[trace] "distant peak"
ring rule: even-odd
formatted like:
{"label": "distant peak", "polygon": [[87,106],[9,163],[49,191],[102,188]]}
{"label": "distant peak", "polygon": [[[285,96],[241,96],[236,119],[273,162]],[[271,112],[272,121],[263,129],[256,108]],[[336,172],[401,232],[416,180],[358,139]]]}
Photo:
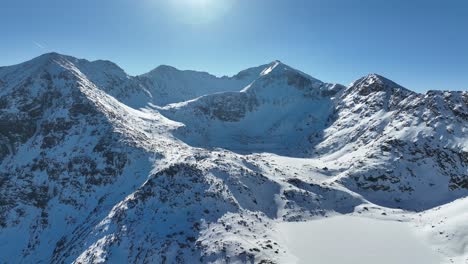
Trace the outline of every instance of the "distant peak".
{"label": "distant peak", "polygon": [[281,63],[280,61],[274,61],[271,63],[267,65],[269,66],[265,68],[260,74],[262,76],[266,75],[270,73],[277,67],[282,64]]}
{"label": "distant peak", "polygon": [[281,75],[288,76],[290,77],[294,75],[297,76],[302,76],[302,77],[310,80],[315,83],[322,83],[321,81],[311,76],[284,63],[278,60],[276,60],[266,66],[260,74],[260,76],[272,75]]}
{"label": "distant peak", "polygon": [[53,57],[60,56],[62,55],[56,52],[47,52],[49,53],[45,53],[39,56],[40,57]]}
{"label": "distant peak", "polygon": [[143,76],[150,76],[167,75],[195,75],[208,77],[213,78],[219,78],[207,72],[202,71],[188,70],[182,70],[172,66],[168,65],[161,65],[147,73],[142,75]]}
{"label": "distant peak", "polygon": [[371,73],[357,80],[350,85],[347,90],[348,92],[357,91],[359,95],[363,95],[365,96],[371,94],[369,93],[384,91],[392,91],[396,89],[402,89],[400,90],[410,91],[405,88],[389,79],[380,75],[375,73]]}
{"label": "distant peak", "polygon": [[34,62],[45,62],[54,61],[52,60],[63,58],[64,56],[58,53],[54,52],[49,52],[51,53],[45,53],[37,57],[32,59],[31,61]]}
{"label": "distant peak", "polygon": [[174,67],[169,65],[163,65],[165,64],[157,66],[154,70],[153,68],[153,71],[179,71],[178,69]]}
{"label": "distant peak", "polygon": [[48,52],[50,53],[45,53],[29,60],[15,65],[5,66],[5,68],[16,69],[23,67],[22,69],[28,69],[28,71],[35,71],[43,68],[44,67],[48,67],[54,65],[58,66],[57,65],[61,67],[63,65],[68,64],[73,57],[68,56],[60,54],[56,52]]}
{"label": "distant peak", "polygon": [[266,67],[276,67],[281,66],[289,69],[293,69],[293,68],[279,60],[274,60],[268,64],[264,65]]}
{"label": "distant peak", "polygon": [[364,77],[363,76],[364,80],[371,82],[374,82],[387,83],[398,86],[401,86],[399,85],[387,78],[383,76],[376,73],[371,73]]}
{"label": "distant peak", "polygon": [[162,74],[164,75],[168,74],[172,74],[178,72],[182,72],[182,71],[172,66],[163,64],[161,65],[160,65],[148,72],[141,75],[142,76],[146,76],[150,77],[154,76],[158,76]]}
{"label": "distant peak", "polygon": [[125,72],[118,65],[111,61],[98,59],[99,60],[90,61],[86,59],[81,59],[71,56],[62,54],[55,52],[50,52],[41,55],[25,63],[42,64],[47,64],[54,63],[62,65],[67,64],[72,64],[76,67],[81,69],[86,68],[93,68],[96,70],[107,70],[111,69],[115,71]]}
{"label": "distant peak", "polygon": [[48,52],[50,53],[45,53],[39,56],[32,60],[40,59],[38,60],[47,60],[64,59],[73,59],[75,58],[67,55],[65,55],[55,52]]}

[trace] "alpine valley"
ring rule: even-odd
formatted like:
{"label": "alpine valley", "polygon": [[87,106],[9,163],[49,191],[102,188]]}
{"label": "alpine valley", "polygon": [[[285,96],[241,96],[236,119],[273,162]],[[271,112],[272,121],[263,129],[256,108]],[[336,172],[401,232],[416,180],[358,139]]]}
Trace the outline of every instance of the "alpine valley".
{"label": "alpine valley", "polygon": [[[184,71],[168,66],[160,66],[143,75],[131,76],[111,61],[89,61],[55,53],[49,53],[17,65],[0,67],[0,263],[325,263],[301,258],[278,226],[302,222],[318,223],[338,217],[350,217],[404,225],[444,263],[468,263],[468,91],[429,91],[421,95],[375,73],[361,78],[347,86],[323,82],[278,61],[244,70],[231,77],[217,77],[204,72]],[[311,243],[308,249],[312,254],[321,254]]]}

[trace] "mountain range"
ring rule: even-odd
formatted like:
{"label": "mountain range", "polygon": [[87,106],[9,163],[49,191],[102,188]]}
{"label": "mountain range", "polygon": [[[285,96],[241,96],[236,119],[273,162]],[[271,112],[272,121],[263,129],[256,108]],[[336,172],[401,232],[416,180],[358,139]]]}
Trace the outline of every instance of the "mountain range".
{"label": "mountain range", "polygon": [[464,263],[468,258],[468,109],[468,91],[440,91],[414,92],[378,74],[369,74],[347,86],[321,81],[278,61],[244,70],[231,77],[217,77],[205,72],[179,70],[170,66],[160,66],[143,75],[131,76],[111,61],[89,61],[55,53],[49,53],[20,64],[0,68],[0,263],[230,263],[243,262],[266,263],[289,263],[292,254],[279,236],[275,227],[278,223],[315,220],[340,215],[352,215],[407,222],[424,234],[446,263]]}

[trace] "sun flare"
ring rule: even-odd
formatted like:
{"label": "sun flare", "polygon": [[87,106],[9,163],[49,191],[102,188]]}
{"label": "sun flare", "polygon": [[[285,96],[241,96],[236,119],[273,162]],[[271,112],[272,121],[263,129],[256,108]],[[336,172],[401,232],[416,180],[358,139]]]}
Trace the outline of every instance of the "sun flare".
{"label": "sun flare", "polygon": [[200,24],[212,22],[224,16],[231,8],[233,4],[234,0],[172,0],[170,6],[171,9],[174,15],[179,21],[190,24]]}

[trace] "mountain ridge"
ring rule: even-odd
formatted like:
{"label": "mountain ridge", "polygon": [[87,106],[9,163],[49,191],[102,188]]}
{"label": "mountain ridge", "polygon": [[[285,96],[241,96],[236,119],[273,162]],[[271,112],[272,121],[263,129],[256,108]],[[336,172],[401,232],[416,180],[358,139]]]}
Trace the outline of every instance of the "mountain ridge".
{"label": "mountain ridge", "polygon": [[[151,77],[128,75],[114,63],[100,60],[92,62],[52,53],[18,65],[0,68],[0,253],[0,262],[98,263],[115,262],[222,263],[226,262],[289,263],[295,259],[275,227],[277,223],[316,220],[337,215],[349,215],[407,222],[427,237],[448,264],[453,259],[468,259],[468,251],[459,250],[459,243],[468,243],[465,226],[454,220],[445,225],[444,212],[448,211],[457,219],[463,218],[464,212],[455,212],[453,208],[465,208],[468,189],[468,91],[430,91],[422,94],[411,91],[381,76],[372,73],[347,86],[325,83],[278,61],[245,70],[231,77],[219,77],[168,68]],[[458,238],[449,241],[445,236]]]}
{"label": "mountain ridge", "polygon": [[[162,64],[145,73],[134,75],[130,75],[125,72],[125,70],[112,61],[100,59],[92,60],[82,59],[56,52],[49,52],[38,56],[28,61],[12,65],[0,66],[0,69],[7,69],[22,65],[27,65],[28,63],[32,63],[40,59],[44,60],[49,63],[55,60],[60,59],[70,60],[73,63],[79,62],[93,64],[101,64],[110,65],[117,70],[122,72],[125,76],[136,78],[151,74],[151,72],[158,71],[158,68],[167,69],[171,69],[171,71],[180,72],[189,72],[206,75],[219,79],[231,78],[235,79],[249,71],[258,72],[259,76],[262,72],[276,63],[284,66],[288,68],[299,72],[309,78],[318,80],[303,72],[291,67],[279,60],[273,60],[272,62],[253,67],[243,70],[241,70],[237,73],[231,76],[224,75],[220,77],[213,75],[205,71],[189,70],[182,70],[172,66],[164,64]],[[357,79],[346,87],[352,87],[356,82],[368,79],[374,79],[383,80],[386,84],[393,83],[397,87],[406,89],[415,93],[423,94],[436,92],[440,91],[445,92],[464,92],[459,90],[428,90],[422,93],[410,90],[377,73],[370,73]]]}

